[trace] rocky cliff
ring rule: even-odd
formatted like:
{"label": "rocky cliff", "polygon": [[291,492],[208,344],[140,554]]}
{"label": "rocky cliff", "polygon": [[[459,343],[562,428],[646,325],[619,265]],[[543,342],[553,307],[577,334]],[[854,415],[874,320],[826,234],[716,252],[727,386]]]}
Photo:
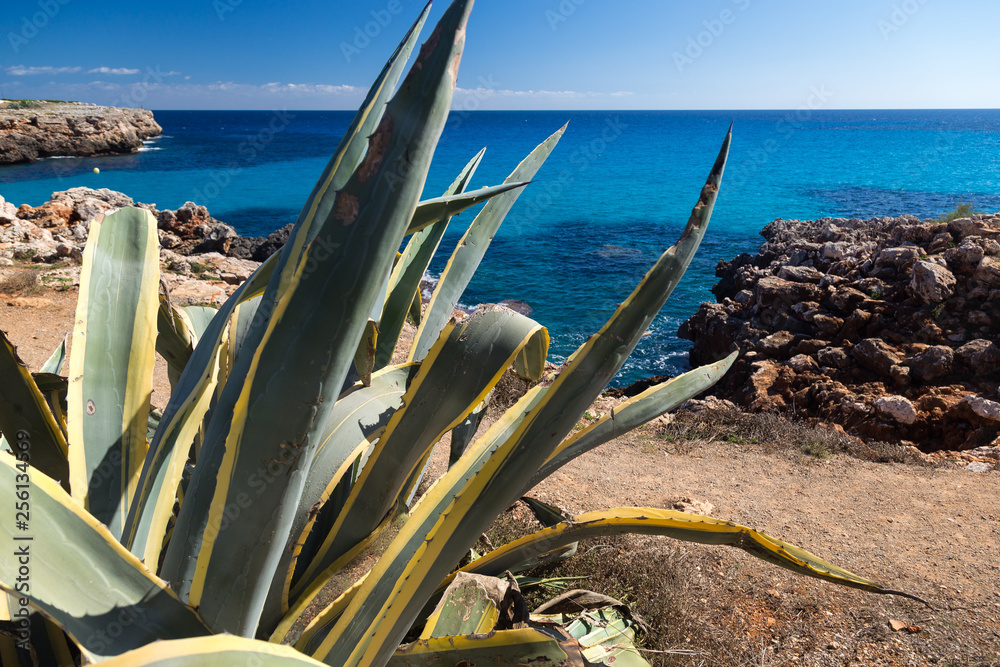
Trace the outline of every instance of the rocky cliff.
{"label": "rocky cliff", "polygon": [[178,303],[219,303],[256,269],[260,262],[248,259],[257,256],[267,259],[267,251],[282,245],[274,238],[242,238],[234,228],[212,217],[204,206],[189,202],[175,210],[158,210],[155,204],[136,203],[125,194],[111,190],[79,187],[54,193],[49,201],[37,207],[24,204],[17,207],[0,197],[0,267],[26,262],[64,267],[66,276],[75,284],[79,276],[79,266],[91,222],[104,212],[126,206],[134,206],[148,210],[157,218],[163,276],[171,290],[171,298]]}
{"label": "rocky cliff", "polygon": [[0,101],[0,165],[33,161],[41,157],[62,156],[88,156],[134,152],[141,147],[143,139],[161,134],[162,130],[148,110],[95,106],[79,103],[31,103],[24,107]]}
{"label": "rocky cliff", "polygon": [[945,223],[908,217],[870,219],[775,220],[760,233],[766,239],[756,256],[744,254],[717,267],[716,303],[707,303],[679,329],[678,335],[695,342],[689,356],[692,366],[718,360],[736,346],[742,351],[738,362],[713,393],[755,410],[774,410],[835,423],[867,439],[914,441],[923,451],[973,449],[995,441],[1000,423],[1000,214],[972,216]]}

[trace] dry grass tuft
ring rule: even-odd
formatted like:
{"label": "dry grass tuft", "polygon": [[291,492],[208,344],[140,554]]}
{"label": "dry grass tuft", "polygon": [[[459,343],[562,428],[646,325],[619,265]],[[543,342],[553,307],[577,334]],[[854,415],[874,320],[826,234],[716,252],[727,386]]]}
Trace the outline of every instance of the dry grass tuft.
{"label": "dry grass tuft", "polygon": [[819,425],[791,419],[775,413],[751,413],[739,409],[723,408],[699,413],[682,412],[675,414],[668,424],[659,428],[659,434],[676,449],[687,452],[697,442],[723,441],[743,445],[751,445],[765,451],[773,452],[793,448],[810,457],[825,459],[834,454],[843,454],[854,458],[881,463],[900,463],[919,464],[920,460],[902,445],[882,441],[867,443],[827,425]]}
{"label": "dry grass tuft", "polygon": [[[679,665],[756,665],[756,649],[749,643],[720,631],[705,620],[706,616],[698,601],[698,573],[711,568],[712,555],[704,550],[694,550],[656,537],[623,535],[585,541],[579,545],[578,554],[565,561],[523,573],[532,577],[547,578],[584,577],[567,583],[565,587],[590,589],[621,600],[648,625],[648,633],[638,639],[640,647],[645,650],[644,657],[655,667]],[[487,532],[490,541],[497,547],[541,528],[524,503],[518,503],[498,518]],[[531,587],[523,590],[529,610],[563,591],[546,587]]]}

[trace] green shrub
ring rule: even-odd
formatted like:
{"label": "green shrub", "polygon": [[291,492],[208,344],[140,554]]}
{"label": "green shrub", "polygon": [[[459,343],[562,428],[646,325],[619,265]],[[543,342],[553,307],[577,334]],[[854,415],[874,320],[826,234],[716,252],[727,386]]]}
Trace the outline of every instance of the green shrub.
{"label": "green shrub", "polygon": [[979,211],[974,211],[972,203],[964,203],[960,201],[958,205],[953,209],[942,214],[937,220],[942,223],[946,223],[959,218],[966,218],[979,213]]}

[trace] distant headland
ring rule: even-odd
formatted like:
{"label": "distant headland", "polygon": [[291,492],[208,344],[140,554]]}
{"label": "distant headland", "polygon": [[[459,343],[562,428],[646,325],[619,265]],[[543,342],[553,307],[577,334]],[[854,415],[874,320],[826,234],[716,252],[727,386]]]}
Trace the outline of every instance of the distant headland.
{"label": "distant headland", "polygon": [[40,158],[60,156],[84,157],[135,152],[143,145],[143,140],[162,133],[162,128],[154,119],[151,111],[139,109],[95,106],[86,103],[45,100],[0,100],[0,164],[14,164],[34,161]]}

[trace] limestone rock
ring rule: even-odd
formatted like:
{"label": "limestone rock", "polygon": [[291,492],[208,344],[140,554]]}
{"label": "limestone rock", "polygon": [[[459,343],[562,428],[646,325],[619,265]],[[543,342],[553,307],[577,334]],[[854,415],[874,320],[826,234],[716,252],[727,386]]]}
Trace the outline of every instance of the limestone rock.
{"label": "limestone rock", "polygon": [[750,409],[787,409],[800,417],[839,423],[862,437],[883,440],[897,438],[904,425],[894,418],[870,419],[874,402],[889,392],[911,401],[917,413],[914,423],[905,426],[905,437],[924,449],[969,449],[996,437],[996,430],[970,409],[956,406],[969,393],[1000,404],[1000,306],[1000,215],[974,215],[947,225],[910,216],[866,219],[774,220],[761,231],[764,241],[756,255],[745,253],[716,267],[719,282],[712,290],[719,303],[701,305],[696,315],[683,324],[679,333],[694,342],[690,355],[693,366],[719,359],[736,346],[745,352],[712,392]]}
{"label": "limestone rock", "polygon": [[800,266],[786,266],[782,267],[778,274],[781,279],[794,282],[819,283],[824,274],[812,267]]}
{"label": "limestone rock", "polygon": [[878,255],[877,263],[888,265],[895,267],[903,267],[914,263],[919,258],[920,254],[918,248],[913,246],[902,246],[904,247],[887,248],[882,250]]}
{"label": "limestone rock", "polygon": [[915,378],[924,381],[931,381],[945,376],[951,373],[954,357],[954,353],[951,348],[943,345],[929,347],[919,354],[906,362]]}
{"label": "limestone rock", "polygon": [[959,410],[966,409],[985,421],[996,423],[1000,423],[1000,402],[992,401],[976,395],[968,395],[962,399],[958,405]]}
{"label": "limestone rock", "polygon": [[989,256],[984,256],[979,262],[972,278],[977,282],[991,287],[996,287],[1000,286],[1000,258]]}
{"label": "limestone rock", "polygon": [[40,103],[35,107],[20,109],[0,108],[0,165],[32,161],[41,157],[58,156],[89,156],[133,152],[142,146],[144,139],[161,134],[162,130],[148,110],[93,106],[79,103]]}
{"label": "limestone rock", "polygon": [[901,424],[906,425],[911,425],[915,423],[917,416],[916,411],[911,401],[902,396],[884,396],[875,400],[874,405],[877,412],[882,415],[888,417]]}
{"label": "limestone rock", "polygon": [[983,339],[976,339],[958,348],[955,352],[955,356],[966,368],[974,373],[995,373],[1000,371],[1000,347],[991,341]]}
{"label": "limestone rock", "polygon": [[852,356],[861,366],[883,377],[888,377],[893,366],[901,364],[902,358],[894,348],[880,339],[870,338],[863,340],[852,348]]}
{"label": "limestone rock", "polygon": [[850,364],[850,358],[847,352],[843,348],[827,347],[817,351],[817,359],[821,365],[840,369],[847,368]]}
{"label": "limestone rock", "polygon": [[925,261],[917,261],[913,266],[913,272],[911,281],[909,285],[911,292],[927,303],[940,303],[953,295],[956,282],[955,276],[946,268],[936,263]]}
{"label": "limestone rock", "polygon": [[957,247],[946,250],[944,256],[949,266],[958,271],[967,271],[975,268],[982,259],[985,253],[981,245],[977,241],[983,240],[979,237],[969,237],[964,239]]}

